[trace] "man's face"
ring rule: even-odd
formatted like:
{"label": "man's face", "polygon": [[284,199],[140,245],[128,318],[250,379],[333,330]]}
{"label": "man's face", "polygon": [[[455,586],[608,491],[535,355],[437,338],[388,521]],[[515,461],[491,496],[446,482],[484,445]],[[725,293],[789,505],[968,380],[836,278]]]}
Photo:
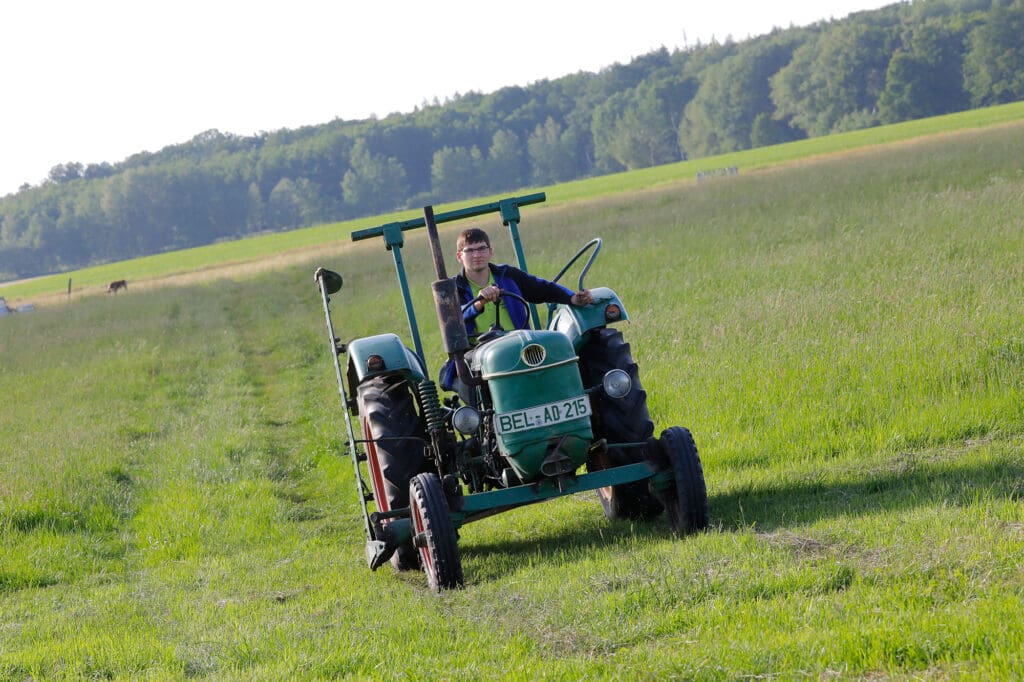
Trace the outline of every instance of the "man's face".
{"label": "man's face", "polygon": [[492,253],[491,248],[485,242],[465,243],[462,248],[458,250],[457,257],[467,271],[479,271],[486,268],[489,264]]}

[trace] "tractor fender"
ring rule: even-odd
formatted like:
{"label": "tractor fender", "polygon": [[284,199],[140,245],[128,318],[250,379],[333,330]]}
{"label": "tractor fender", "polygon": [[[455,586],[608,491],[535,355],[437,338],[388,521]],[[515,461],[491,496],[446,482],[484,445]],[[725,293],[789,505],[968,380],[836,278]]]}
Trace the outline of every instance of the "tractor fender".
{"label": "tractor fender", "polygon": [[[356,395],[358,386],[368,380],[379,376],[398,374],[415,383],[422,381],[427,377],[420,358],[414,352],[404,345],[398,336],[392,333],[378,335],[356,339],[347,344],[348,357],[347,374],[350,395]],[[383,362],[382,367],[371,369],[368,364],[372,356],[379,356]],[[351,412],[356,413],[354,403]]]}
{"label": "tractor fender", "polygon": [[557,305],[547,328],[562,333],[570,339],[574,348],[578,350],[586,333],[594,329],[607,326],[609,324],[629,319],[625,308],[617,294],[609,287],[595,287],[590,290],[595,302],[589,305],[578,307],[566,305]]}

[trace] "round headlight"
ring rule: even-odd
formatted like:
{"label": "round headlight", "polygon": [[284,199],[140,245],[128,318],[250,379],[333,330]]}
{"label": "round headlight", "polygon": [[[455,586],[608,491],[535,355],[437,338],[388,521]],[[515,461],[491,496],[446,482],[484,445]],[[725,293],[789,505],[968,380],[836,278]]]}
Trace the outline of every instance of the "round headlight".
{"label": "round headlight", "polygon": [[462,406],[457,409],[452,416],[452,424],[455,429],[461,433],[468,435],[475,433],[479,427],[480,423],[480,413],[474,408],[470,406]]}
{"label": "round headlight", "polygon": [[613,398],[618,399],[625,397],[631,390],[631,380],[628,374],[624,371],[620,369],[613,369],[605,374],[602,381],[604,392],[609,396]]}

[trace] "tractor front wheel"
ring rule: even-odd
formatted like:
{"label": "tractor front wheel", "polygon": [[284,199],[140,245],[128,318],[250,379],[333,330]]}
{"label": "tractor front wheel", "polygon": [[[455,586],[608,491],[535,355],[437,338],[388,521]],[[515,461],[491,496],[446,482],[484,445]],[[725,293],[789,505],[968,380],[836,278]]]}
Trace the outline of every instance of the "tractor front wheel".
{"label": "tractor front wheel", "polygon": [[450,517],[445,494],[440,479],[433,472],[416,475],[411,481],[409,491],[414,538],[414,544],[419,550],[422,565],[431,589],[438,592],[447,589],[453,589],[463,584],[463,575],[455,528]]}
{"label": "tractor front wheel", "polygon": [[674,533],[680,535],[693,533],[705,530],[709,524],[708,500],[703,470],[695,443],[689,430],[678,426],[663,430],[658,442],[663,454],[667,458],[672,470],[675,484],[675,494],[666,494],[665,504],[670,524]]}

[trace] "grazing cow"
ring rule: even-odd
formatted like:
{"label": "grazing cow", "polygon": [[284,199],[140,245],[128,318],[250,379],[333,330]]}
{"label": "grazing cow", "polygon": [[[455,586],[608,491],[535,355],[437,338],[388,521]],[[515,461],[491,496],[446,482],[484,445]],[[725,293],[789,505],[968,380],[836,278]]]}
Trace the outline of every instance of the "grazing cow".
{"label": "grazing cow", "polygon": [[123,279],[110,282],[108,286],[107,293],[115,293],[122,289],[127,289],[127,281]]}

